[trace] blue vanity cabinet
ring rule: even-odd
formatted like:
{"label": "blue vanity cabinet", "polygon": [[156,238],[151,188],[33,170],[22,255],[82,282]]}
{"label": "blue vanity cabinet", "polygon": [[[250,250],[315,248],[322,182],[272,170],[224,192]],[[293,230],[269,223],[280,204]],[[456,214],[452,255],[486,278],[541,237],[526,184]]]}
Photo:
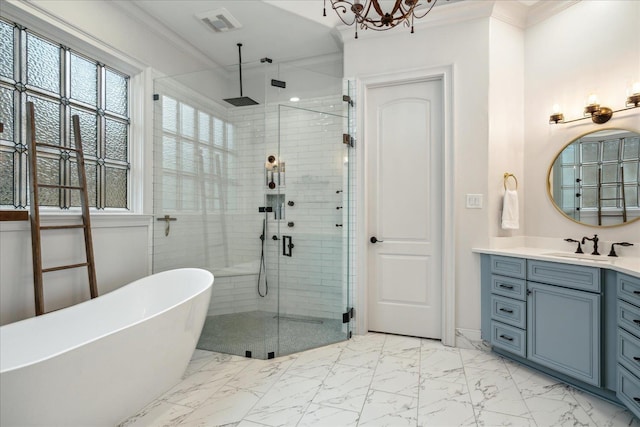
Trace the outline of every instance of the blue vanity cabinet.
{"label": "blue vanity cabinet", "polygon": [[636,416],[640,417],[640,278],[630,276],[619,272],[617,278],[618,303],[617,316],[618,325],[617,342],[617,352],[618,370],[616,395]]}
{"label": "blue vanity cabinet", "polygon": [[527,262],[527,325],[528,343],[527,359],[594,386],[600,386],[601,382],[601,297],[600,268],[533,260]]}
{"label": "blue vanity cabinet", "polygon": [[526,280],[526,260],[517,258],[491,255],[488,259],[487,276],[483,282],[488,282],[488,289],[483,294],[483,305],[487,312],[486,319],[483,319],[483,327],[482,336],[495,347],[513,353],[522,357],[526,357]]}

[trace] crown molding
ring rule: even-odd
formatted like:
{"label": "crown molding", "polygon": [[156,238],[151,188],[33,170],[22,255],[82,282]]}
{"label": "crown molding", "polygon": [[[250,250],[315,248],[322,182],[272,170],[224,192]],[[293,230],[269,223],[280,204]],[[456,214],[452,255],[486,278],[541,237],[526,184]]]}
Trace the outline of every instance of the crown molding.
{"label": "crown molding", "polygon": [[[116,67],[122,71],[131,74],[135,74],[148,66],[145,64],[80,28],[70,23],[62,17],[55,14],[35,3],[27,0],[0,0],[0,16],[16,21],[44,36],[63,43],[70,48]],[[96,49],[103,54],[96,55]]]}
{"label": "crown molding", "polygon": [[526,27],[530,27],[542,22],[572,6],[580,2],[580,0],[563,0],[559,1],[540,1],[529,8],[526,21]]}

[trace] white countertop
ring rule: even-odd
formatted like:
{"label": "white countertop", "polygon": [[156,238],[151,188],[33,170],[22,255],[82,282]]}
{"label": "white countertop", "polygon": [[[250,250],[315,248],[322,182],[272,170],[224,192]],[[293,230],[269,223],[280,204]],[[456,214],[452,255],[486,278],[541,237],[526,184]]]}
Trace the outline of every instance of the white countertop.
{"label": "white countertop", "polygon": [[605,254],[599,256],[587,254],[577,254],[567,251],[560,251],[546,248],[530,247],[514,247],[512,248],[498,248],[494,249],[486,248],[474,248],[471,250],[475,253],[508,256],[570,264],[596,267],[610,269],[637,277],[640,277],[640,257],[634,256],[628,256],[610,257]]}

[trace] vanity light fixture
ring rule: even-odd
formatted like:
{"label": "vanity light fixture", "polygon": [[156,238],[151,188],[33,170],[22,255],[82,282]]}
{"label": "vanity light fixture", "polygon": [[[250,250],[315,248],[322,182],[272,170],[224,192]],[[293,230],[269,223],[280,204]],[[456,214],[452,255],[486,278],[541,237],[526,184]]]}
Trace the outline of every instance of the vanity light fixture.
{"label": "vanity light fixture", "polygon": [[553,107],[553,112],[548,119],[550,124],[568,123],[591,118],[592,121],[597,124],[603,124],[609,121],[614,113],[640,107],[640,82],[635,82],[629,91],[630,95],[628,95],[625,105],[625,107],[618,110],[613,110],[608,107],[600,105],[597,97],[595,94],[591,94],[588,99],[586,107],[584,109],[584,117],[576,119],[565,121],[564,116],[560,111],[560,108],[556,103]]}

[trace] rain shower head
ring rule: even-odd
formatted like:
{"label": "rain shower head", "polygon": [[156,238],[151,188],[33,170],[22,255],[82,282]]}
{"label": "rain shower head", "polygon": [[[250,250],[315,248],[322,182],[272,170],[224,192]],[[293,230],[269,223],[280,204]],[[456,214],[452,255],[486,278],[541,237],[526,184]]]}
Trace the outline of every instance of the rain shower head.
{"label": "rain shower head", "polygon": [[231,104],[236,107],[255,105],[259,104],[258,102],[249,97],[243,96],[242,85],[242,70],[241,51],[242,43],[238,43],[239,69],[240,94],[240,97],[224,99],[227,102]]}

